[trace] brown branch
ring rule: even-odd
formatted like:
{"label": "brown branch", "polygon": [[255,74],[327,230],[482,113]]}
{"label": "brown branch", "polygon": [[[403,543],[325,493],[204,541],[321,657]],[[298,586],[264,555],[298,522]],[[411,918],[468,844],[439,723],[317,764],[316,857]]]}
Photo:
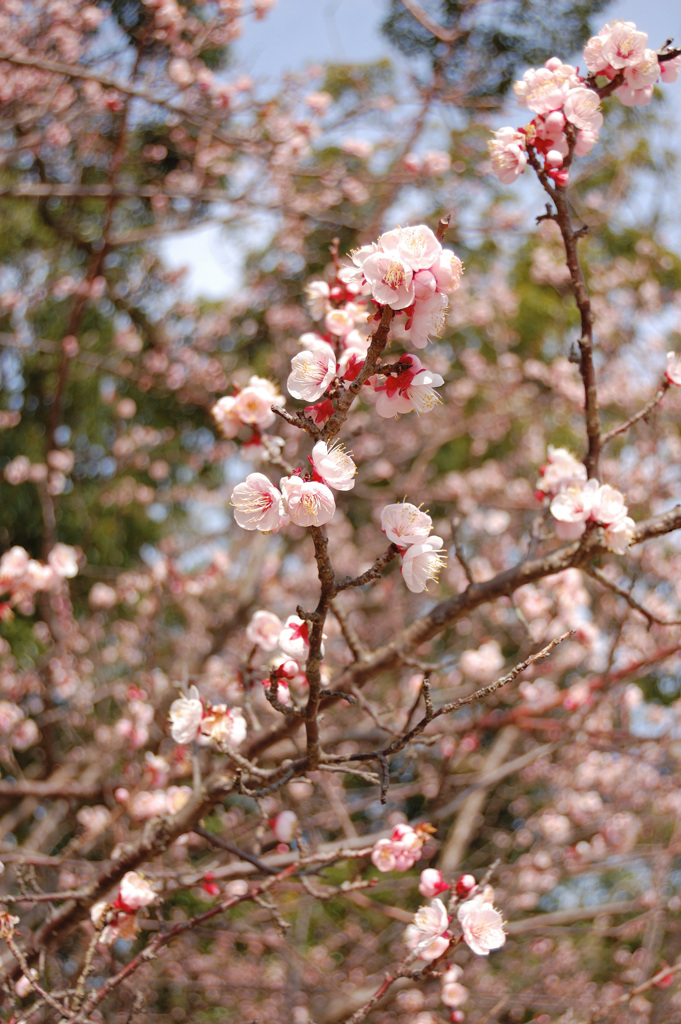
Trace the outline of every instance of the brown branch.
{"label": "brown branch", "polygon": [[382,306],[379,324],[371,337],[370,345],[362,368],[356,379],[335,398],[335,411],[323,428],[322,435],[324,440],[329,441],[338,435],[355,399],[359,394],[363,385],[375,372],[388,341],[391,326],[395,313],[389,306]]}
{"label": "brown branch", "polygon": [[365,648],[359,636],[353,626],[350,622],[348,612],[340,606],[337,600],[333,599],[330,606],[331,610],[338,622],[345,640],[355,660],[359,660],[364,656]]}
{"label": "brown branch", "polygon": [[589,576],[614,593],[625,600],[630,607],[645,617],[648,622],[649,627],[655,624],[668,627],[681,625],[681,619],[671,620],[665,620],[656,616],[634,599],[630,592],[625,590],[612,581],[599,569],[595,567],[588,567],[584,570]]}
{"label": "brown branch", "polygon": [[16,799],[33,796],[41,799],[71,799],[87,801],[97,800],[102,797],[104,783],[100,781],[95,783],[84,783],[48,780],[41,781],[26,779],[12,781],[0,780],[0,797],[7,797]]}
{"label": "brown branch", "polygon": [[603,435],[601,441],[602,447],[615,437],[625,432],[638,421],[647,417],[650,413],[662,400],[670,385],[669,380],[665,378],[655,396],[647,403],[645,407],[636,414],[617,427],[612,429]]}
{"label": "brown branch", "polygon": [[[175,103],[172,97],[163,97],[144,89],[77,66],[32,56],[0,52],[0,62],[6,62],[16,66],[34,68],[73,79],[96,82],[105,88],[114,90],[125,96],[142,100],[154,106],[160,106],[171,111],[175,115],[179,114],[185,117],[188,122],[200,127],[204,125],[204,119],[192,111]],[[214,131],[213,134],[216,139],[230,146],[243,146],[246,140],[235,137],[229,137]]]}
{"label": "brown branch", "polygon": [[469,704],[479,702],[514,680],[531,665],[548,657],[555,647],[574,635],[574,630],[569,630],[515,666],[510,672],[484,687],[480,688],[472,693],[449,702],[436,710],[427,707],[426,714],[408,733],[391,743],[382,753],[386,756],[395,753],[402,749],[426,728],[430,722],[443,715],[449,714]]}
{"label": "brown branch", "polygon": [[370,568],[363,573],[356,577],[344,577],[336,581],[334,588],[334,593],[338,593],[347,589],[360,587],[381,577],[382,569],[393,560],[398,553],[397,545],[391,544],[384,553],[384,554],[378,557]]}
{"label": "brown branch", "polygon": [[[347,689],[351,692],[382,672],[393,671],[407,659],[421,646],[481,606],[512,594],[521,587],[570,568],[582,568],[595,558],[609,552],[596,529],[586,537],[563,546],[541,557],[526,559],[486,581],[471,584],[461,593],[438,604],[426,615],[416,620],[388,643],[366,654],[363,659],[345,668],[334,684],[334,689]],[[633,541],[634,545],[681,528],[681,504],[668,511],[637,524]],[[248,746],[248,756],[252,757],[292,734],[296,727],[280,726],[266,733],[252,737]]]}
{"label": "brown branch", "polygon": [[[572,225],[567,197],[564,189],[553,185],[547,173],[540,165],[534,147],[527,145],[528,160],[543,187],[555,205],[555,212],[548,211],[541,219],[553,219],[558,226],[562,236],[573,292],[580,316],[581,335],[578,341],[580,354],[579,365],[584,387],[586,428],[588,447],[584,462],[589,477],[597,477],[601,445],[600,420],[593,352],[593,328],[594,318],[586,285],[577,250],[577,243],[585,229],[575,230]],[[564,166],[569,166],[574,148],[574,135],[570,142],[570,150]]]}
{"label": "brown branch", "polygon": [[451,44],[465,38],[470,34],[467,31],[456,28],[447,29],[438,24],[416,0],[401,0],[402,4],[409,12],[424,28],[438,39],[444,43]]}

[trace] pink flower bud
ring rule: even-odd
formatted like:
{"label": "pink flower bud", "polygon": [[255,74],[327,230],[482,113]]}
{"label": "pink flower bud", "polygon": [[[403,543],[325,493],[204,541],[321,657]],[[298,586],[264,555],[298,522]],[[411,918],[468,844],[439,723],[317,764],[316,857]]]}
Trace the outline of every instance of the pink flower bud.
{"label": "pink flower bud", "polygon": [[204,880],[202,884],[202,887],[207,894],[212,896],[216,896],[220,894],[220,887],[214,880],[215,876],[213,872],[206,872],[204,876]]}
{"label": "pink flower bud", "polygon": [[427,898],[431,899],[437,896],[442,892],[446,891],[451,887],[444,881],[441,870],[429,868],[422,870],[418,889],[421,894]]}
{"label": "pink flower bud", "polygon": [[458,880],[456,886],[456,895],[460,897],[467,896],[475,887],[477,883],[473,875],[469,874],[463,874]]}
{"label": "pink flower bud", "polygon": [[556,110],[548,114],[545,119],[545,127],[548,133],[552,135],[563,130],[565,123],[565,117],[561,111]]}
{"label": "pink flower bud", "polygon": [[293,811],[285,810],[278,814],[272,823],[272,829],[275,836],[279,842],[285,843],[289,843],[292,839],[298,826],[298,820],[296,815]]}
{"label": "pink flower bud", "polygon": [[545,163],[548,168],[557,168],[562,167],[563,161],[563,156],[556,150],[551,150],[546,154]]}

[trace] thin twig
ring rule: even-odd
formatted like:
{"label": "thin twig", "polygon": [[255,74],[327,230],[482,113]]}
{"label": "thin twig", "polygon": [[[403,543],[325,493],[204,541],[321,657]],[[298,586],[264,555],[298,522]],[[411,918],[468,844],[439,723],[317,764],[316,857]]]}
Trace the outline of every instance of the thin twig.
{"label": "thin twig", "polygon": [[624,599],[630,607],[646,618],[650,627],[654,624],[667,627],[681,625],[681,619],[669,620],[664,620],[656,616],[633,598],[630,592],[625,590],[612,581],[597,567],[592,566],[586,568],[585,572],[591,577],[618,596]]}
{"label": "thin twig", "polygon": [[645,407],[636,414],[617,427],[612,429],[603,435],[601,441],[602,447],[615,437],[625,432],[638,421],[647,417],[650,413],[662,400],[671,383],[665,378],[662,383],[655,396],[647,403]]}

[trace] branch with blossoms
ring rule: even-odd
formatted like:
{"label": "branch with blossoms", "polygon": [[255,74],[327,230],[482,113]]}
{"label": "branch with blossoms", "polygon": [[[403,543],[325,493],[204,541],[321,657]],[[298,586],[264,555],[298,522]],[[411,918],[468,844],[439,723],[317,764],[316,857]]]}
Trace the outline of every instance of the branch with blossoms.
{"label": "branch with blossoms", "polygon": [[[462,263],[443,243],[447,220],[387,230],[340,261],[335,243],[329,279],[309,282],[306,301],[317,327],[302,334],[289,366],[275,353],[269,366],[286,388],[249,370],[212,409],[224,440],[210,452],[215,462],[234,452],[257,463],[251,473],[235,458],[227,477],[234,522],[259,543],[259,558],[248,562],[245,543],[211,567],[211,580],[231,578],[213,592],[181,566],[182,552],[159,544],[159,562],[116,587],[97,581],[86,639],[77,635],[67,587],[85,568],[80,550],[56,542],[58,518],[48,500],[42,512],[52,541],[39,562],[17,545],[0,558],[1,619],[27,615],[45,601],[52,634],[73,656],[68,673],[57,657],[40,655],[40,671],[53,672],[63,688],[55,705],[43,710],[34,678],[25,699],[45,726],[62,719],[75,730],[98,702],[108,701],[92,745],[97,757],[114,732],[129,739],[116,766],[98,762],[96,783],[61,783],[50,754],[45,778],[3,779],[0,794],[25,799],[10,827],[21,838],[38,799],[55,799],[43,830],[90,798],[102,805],[77,809],[72,832],[48,843],[50,859],[6,857],[19,879],[19,896],[2,901],[27,911],[26,920],[0,914],[0,933],[12,954],[4,959],[25,1019],[54,1010],[70,1021],[95,1020],[108,999],[142,970],[176,939],[252,944],[258,978],[272,934],[287,927],[302,896],[344,908],[360,907],[406,925],[390,970],[374,965],[373,995],[348,1010],[347,1024],[363,1022],[405,978],[413,991],[439,978],[439,997],[455,1024],[463,1020],[465,956],[497,954],[498,964],[514,962],[499,904],[511,918],[556,886],[561,865],[574,874],[611,849],[627,854],[632,826],[625,814],[596,828],[585,808],[605,818],[597,784],[617,777],[618,765],[593,761],[625,732],[618,717],[608,732],[606,692],[617,679],[616,644],[642,613],[651,629],[676,627],[653,584],[644,602],[610,576],[614,557],[633,565],[632,547],[681,529],[680,506],[640,519],[641,490],[626,499],[604,446],[644,421],[681,382],[680,360],[671,352],[655,396],[619,413],[618,425],[604,432],[596,377],[599,303],[589,295],[567,197],[573,163],[593,147],[602,121],[599,101],[612,93],[626,104],[647,102],[658,77],[671,82],[681,61],[677,51],[648,51],[647,38],[628,23],[614,22],[586,44],[587,78],[555,56],[516,85],[516,95],[535,115],[524,129],[500,129],[491,145],[493,167],[504,183],[529,166],[552,201],[546,217],[560,228],[565,266],[580,318],[579,355],[585,452],[581,460],[566,447],[550,446],[536,483],[538,506],[530,535],[511,536],[506,509],[526,515],[533,491],[528,479],[497,482],[472,485],[467,508],[455,508],[454,549],[466,580],[448,569],[444,599],[432,599],[452,546],[443,517],[461,496],[459,473],[413,473],[408,496],[393,478],[399,443],[397,421],[426,424],[400,454],[421,459],[452,440],[452,421],[426,439],[438,405],[454,398],[476,443],[499,439],[500,410],[477,420],[474,347],[460,356],[470,378],[446,382],[446,361],[436,346],[450,304],[459,304]],[[498,794],[514,833],[489,871],[494,800],[477,847],[471,840],[458,880],[437,860],[434,822],[446,827],[473,787],[485,794],[515,773],[522,792]],[[120,196],[215,198],[227,195],[198,177],[184,187],[126,186],[111,165],[108,185],[31,182],[23,195],[109,199],[102,249],[86,249],[90,271],[72,306],[78,327],[110,240],[113,203]],[[149,17],[158,46],[174,40],[173,76],[180,90],[199,82],[193,52],[211,40],[177,5],[152,3]],[[562,642],[596,628],[585,612],[584,586],[596,583],[601,601],[625,605],[604,672],[588,680],[579,644]],[[49,992],[41,957],[77,939],[86,947],[76,981]],[[579,792],[531,820],[533,795],[559,753],[556,775],[580,777]],[[3,699],[0,711],[15,765],[33,728]],[[64,409],[75,340],[64,340],[50,444]],[[155,641],[157,624],[177,606],[184,620],[169,660]],[[485,736],[514,721],[502,764],[480,754]],[[217,118],[173,100],[168,101],[213,144]],[[48,498],[70,471],[57,450],[40,481]],[[109,632],[138,670],[117,689],[110,683],[117,655]],[[18,55],[24,71],[107,84]],[[671,641],[626,666],[629,677],[679,650]],[[119,447],[121,466],[151,467],[144,446]],[[111,626],[107,615],[125,588],[134,611]],[[534,417],[532,391],[519,389],[508,409]],[[265,608],[244,583],[261,573],[271,586]],[[391,884],[395,906],[368,900],[360,890]],[[28,456],[5,471],[17,484],[34,479]],[[98,670],[106,685],[80,701],[79,684]],[[432,513],[414,499],[418,481],[433,483]],[[561,836],[528,863],[523,842]],[[462,553],[476,531],[489,531],[487,552]],[[201,86],[212,105],[221,97],[220,81],[206,73]],[[134,379],[144,391],[154,387],[155,374],[142,361]],[[45,903],[57,904],[24,940],[24,926]],[[206,371],[213,397],[226,387],[219,364]],[[372,490],[384,498],[370,521],[361,504]],[[401,615],[401,586],[425,604]],[[619,915],[644,905],[644,899],[603,904]],[[300,914],[295,929],[317,943],[316,925]],[[382,447],[392,459],[371,477],[370,458]],[[484,510],[484,493],[501,495],[496,520]],[[545,728],[560,740],[538,748],[534,733]],[[128,717],[108,726],[115,702],[125,702]],[[650,773],[664,755],[648,751],[639,760]],[[4,695],[17,687],[14,665],[1,680]],[[309,809],[310,783],[323,791],[317,811]],[[636,713],[636,695],[628,693],[618,714]],[[38,866],[56,876],[44,889],[35,880]],[[71,685],[75,711],[69,720],[61,713]],[[589,912],[550,920],[557,925],[597,916]],[[126,129],[122,116],[112,155],[119,156]],[[406,667],[414,672],[398,694],[395,676]],[[619,760],[637,753],[633,728]],[[670,793],[653,811],[679,810]],[[505,634],[503,644],[479,635],[496,627]],[[541,458],[535,436],[527,441],[535,467]],[[513,898],[503,873],[523,880]],[[149,366],[167,366],[157,343]],[[349,522],[356,531],[358,558],[347,541]],[[197,910],[194,890],[216,902]],[[505,352],[501,371],[514,370],[514,353]],[[467,837],[479,828],[468,804]],[[167,678],[162,666],[175,657],[180,667]],[[125,103],[147,93],[133,82]],[[303,1021],[288,989],[293,1024]],[[98,643],[103,649],[99,665],[87,661]],[[184,971],[184,949],[168,971]],[[39,621],[34,642],[48,646]],[[87,863],[86,883],[72,868]],[[452,800],[448,785],[468,787]],[[517,738],[524,751],[507,760]],[[121,352],[137,355],[134,337]],[[572,835],[569,813],[584,831]],[[537,665],[552,656],[544,679]],[[423,857],[430,866],[408,876]],[[134,635],[132,619],[149,625]],[[195,625],[204,612],[211,629]]]}

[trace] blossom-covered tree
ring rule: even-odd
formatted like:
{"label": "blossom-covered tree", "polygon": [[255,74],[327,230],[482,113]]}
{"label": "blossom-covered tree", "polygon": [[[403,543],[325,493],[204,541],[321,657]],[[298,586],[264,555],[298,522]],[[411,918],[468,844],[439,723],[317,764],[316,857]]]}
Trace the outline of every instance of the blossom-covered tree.
{"label": "blossom-covered tree", "polygon": [[[385,4],[388,36],[403,51],[429,54],[409,79],[400,61],[330,66],[291,76],[276,92],[250,80],[232,58],[247,19],[263,19],[272,3],[192,0],[6,2],[1,10],[0,955],[6,1021],[290,1020],[292,1023],[677,1020],[680,262],[664,146],[664,92],[672,95],[681,55],[639,25],[586,26],[601,4],[556,5],[555,25],[577,60],[536,23],[536,5],[507,4],[491,34],[482,4]],[[163,263],[156,242],[219,221],[245,262],[239,288],[219,302],[190,298]],[[501,103],[515,76],[514,94],[528,121],[502,127]],[[528,7],[542,67],[529,69],[520,8]]]}

